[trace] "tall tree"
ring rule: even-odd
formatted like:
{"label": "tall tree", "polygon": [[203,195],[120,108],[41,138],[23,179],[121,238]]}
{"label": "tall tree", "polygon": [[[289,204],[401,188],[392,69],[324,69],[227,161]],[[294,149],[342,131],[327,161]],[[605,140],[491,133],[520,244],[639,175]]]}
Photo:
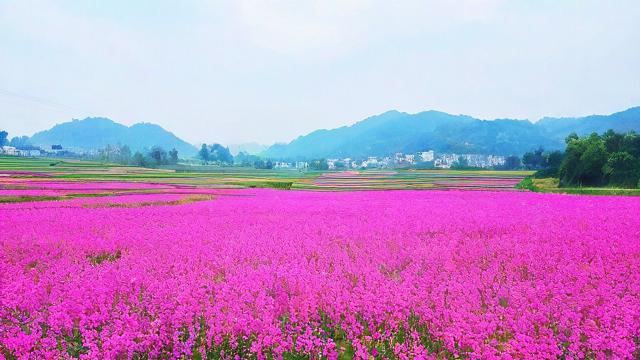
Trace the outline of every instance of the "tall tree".
{"label": "tall tree", "polygon": [[469,166],[469,164],[467,158],[463,156],[459,156],[457,160],[452,166],[452,168],[462,169],[470,167]]}
{"label": "tall tree", "polygon": [[574,185],[578,183],[580,179],[580,175],[578,172],[578,168],[580,163],[580,159],[585,150],[585,142],[574,133],[568,135],[565,141],[567,145],[564,158],[559,169],[559,176],[561,185],[565,186],[568,185]]}
{"label": "tall tree", "polygon": [[273,168],[273,164],[271,160],[270,159],[266,160],[267,161],[258,158],[258,159],[254,161],[254,167],[257,169],[271,169]]}
{"label": "tall tree", "polygon": [[506,170],[511,170],[518,169],[521,165],[521,161],[519,157],[515,155],[512,155],[505,158],[505,163],[503,167]]}
{"label": "tall tree", "polygon": [[564,156],[562,152],[557,150],[550,153],[546,154],[545,159],[546,157],[546,167],[551,168],[559,168],[562,162]]}
{"label": "tall tree", "polygon": [[136,166],[142,166],[142,167],[146,166],[146,162],[143,155],[138,150],[134,155],[132,159],[132,164]]}
{"label": "tall tree", "polygon": [[574,132],[571,132],[565,139],[565,143],[568,144],[572,141],[574,140],[578,140],[580,139],[578,135]]}
{"label": "tall tree", "polygon": [[231,164],[233,163],[233,157],[230,152],[228,148],[221,145],[217,143],[211,144],[210,156],[210,160],[222,163]]}
{"label": "tall tree", "polygon": [[255,167],[256,162],[261,161],[259,157],[255,155],[251,155],[246,152],[242,151],[240,151],[234,158],[234,163],[240,165],[244,167],[248,167],[254,165]]}
{"label": "tall tree", "polygon": [[595,132],[586,139],[586,145],[584,153],[580,156],[580,164],[578,168],[580,175],[580,183],[587,185],[601,185],[603,180],[604,175],[602,170],[607,160],[607,154],[605,145],[601,138]]}
{"label": "tall tree", "polygon": [[131,162],[132,154],[130,147],[126,145],[124,145],[120,147],[120,163],[123,164],[128,164]]}
{"label": "tall tree", "polygon": [[5,145],[7,141],[8,133],[7,131],[0,131],[0,146],[4,146]]}
{"label": "tall tree", "polygon": [[177,164],[178,160],[178,151],[174,148],[170,151],[169,152],[169,163],[172,164]]}
{"label": "tall tree", "polygon": [[154,146],[151,150],[149,154],[149,155],[153,160],[156,166],[157,165],[162,165],[167,164],[167,154],[165,150],[161,147],[158,146]]}
{"label": "tall tree", "polygon": [[318,159],[311,161],[309,164],[309,168],[315,170],[328,170],[328,164],[326,160],[327,159]]}
{"label": "tall tree", "polygon": [[632,155],[638,159],[640,159],[640,135],[634,131],[630,131],[624,135],[622,146],[622,150],[627,152]]}
{"label": "tall tree", "polygon": [[19,137],[13,137],[9,143],[9,145],[17,148],[24,149],[29,149],[33,148],[29,142],[29,137],[27,136],[21,136]]}
{"label": "tall tree", "polygon": [[544,149],[541,147],[533,152],[528,152],[523,155],[522,162],[525,167],[529,169],[540,169],[546,167],[546,160],[544,156]]}
{"label": "tall tree", "polygon": [[562,185],[601,185],[604,180],[603,167],[607,160],[607,154],[605,145],[603,140],[598,134],[594,133],[583,139],[571,136],[567,138],[567,146],[564,159],[559,170]]}
{"label": "tall tree", "polygon": [[608,184],[625,187],[636,187],[640,178],[640,163],[637,158],[627,152],[615,152],[610,155],[603,169],[604,175],[608,177]]}
{"label": "tall tree", "polygon": [[624,135],[620,133],[617,133],[610,129],[603,134],[602,138],[604,142],[607,152],[612,153],[622,151],[624,139]]}
{"label": "tall tree", "polygon": [[210,158],[210,154],[208,146],[206,144],[202,144],[200,151],[199,149],[198,157],[205,163],[207,163],[208,162]]}

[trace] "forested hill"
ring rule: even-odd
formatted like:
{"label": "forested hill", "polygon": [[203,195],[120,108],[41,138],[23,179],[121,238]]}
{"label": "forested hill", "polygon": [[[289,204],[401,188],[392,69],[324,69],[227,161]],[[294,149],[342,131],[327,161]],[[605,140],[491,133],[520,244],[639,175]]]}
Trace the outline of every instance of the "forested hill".
{"label": "forested hill", "polygon": [[600,134],[610,129],[617,132],[640,131],[640,106],[609,115],[593,115],[584,117],[566,118],[543,118],[535,124],[545,129],[552,137],[563,140],[567,135],[573,132],[580,136],[588,135],[592,133],[596,133]]}
{"label": "forested hill", "polygon": [[305,159],[328,157],[352,157],[383,156],[398,152],[409,153],[431,149],[439,152],[514,155],[520,155],[541,146],[549,150],[564,149],[564,138],[572,132],[583,135],[593,132],[601,133],[609,129],[619,131],[640,130],[640,106],[628,110],[608,115],[597,115],[579,118],[545,118],[535,123],[525,120],[506,119],[482,120],[463,115],[456,115],[435,111],[429,111],[413,114],[395,111],[391,111],[365,119],[352,125],[330,130],[318,130],[296,139],[288,144],[275,144],[262,154],[272,158]]}
{"label": "forested hill", "polygon": [[158,125],[147,123],[139,123],[129,127],[115,122],[106,118],[87,118],[83,120],[75,120],[56,125],[50,129],[36,133],[29,140],[33,145],[48,146],[54,144],[59,144],[66,148],[96,149],[111,145],[127,145],[134,151],[159,146],[168,150],[175,148],[181,156],[191,156],[196,154],[197,150],[194,146],[182,140],[170,132]]}

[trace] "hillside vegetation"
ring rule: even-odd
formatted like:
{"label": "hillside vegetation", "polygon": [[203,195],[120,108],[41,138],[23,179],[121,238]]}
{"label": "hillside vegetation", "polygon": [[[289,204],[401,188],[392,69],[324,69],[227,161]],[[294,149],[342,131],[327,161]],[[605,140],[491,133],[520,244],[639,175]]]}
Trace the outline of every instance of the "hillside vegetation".
{"label": "hillside vegetation", "polygon": [[431,149],[437,152],[509,155],[519,155],[540,147],[550,150],[564,150],[564,138],[573,132],[580,136],[595,132],[601,133],[609,129],[619,131],[640,130],[640,106],[624,111],[604,116],[599,115],[580,118],[547,118],[535,123],[525,120],[499,119],[490,121],[477,119],[469,116],[448,114],[443,112],[429,111],[414,114],[392,111],[368,118],[353,125],[329,130],[318,130],[298,138],[287,144],[275,144],[262,154],[268,157],[277,158],[300,159],[353,157],[384,156],[397,152],[412,153]]}
{"label": "hillside vegetation", "polygon": [[56,125],[50,129],[36,133],[29,140],[30,144],[47,147],[53,144],[58,144],[65,148],[92,149],[104,148],[109,145],[128,145],[132,151],[141,151],[157,146],[167,149],[175,148],[182,156],[191,156],[196,154],[197,150],[194,146],[182,140],[172,133],[155,124],[145,123],[139,123],[128,127],[106,118],[87,118],[83,120],[75,120]]}

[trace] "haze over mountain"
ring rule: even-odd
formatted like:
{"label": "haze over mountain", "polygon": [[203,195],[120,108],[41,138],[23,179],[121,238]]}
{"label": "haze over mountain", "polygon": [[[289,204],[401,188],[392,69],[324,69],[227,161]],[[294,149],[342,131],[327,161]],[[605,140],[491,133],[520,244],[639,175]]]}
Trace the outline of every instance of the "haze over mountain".
{"label": "haze over mountain", "polygon": [[[535,122],[513,119],[483,120],[464,115],[454,115],[437,111],[428,111],[412,114],[392,110],[363,120],[351,125],[329,130],[321,129],[299,137],[287,144],[276,144],[269,147],[255,143],[248,143],[228,146],[235,153],[243,151],[275,159],[300,159],[385,156],[398,152],[409,153],[428,150],[440,152],[509,155],[521,155],[540,146],[548,150],[564,149],[564,138],[573,131],[582,136],[594,132],[601,133],[609,129],[624,132],[631,130],[640,131],[640,106],[613,114],[571,118],[557,118],[547,117]],[[47,146],[60,143],[64,148],[83,149],[96,149],[111,145],[128,145],[134,151],[141,151],[158,145],[168,150],[176,147],[181,157],[196,156],[197,148],[156,124],[141,123],[130,126],[123,125],[106,118],[88,118],[58,124],[50,129],[36,133],[29,140],[32,145]]]}
{"label": "haze over mountain", "polygon": [[256,155],[260,153],[269,148],[269,146],[267,145],[260,144],[256,142],[248,142],[250,143],[232,144],[227,144],[230,151],[234,156],[241,152],[244,152],[252,155]]}
{"label": "haze over mountain", "polygon": [[167,150],[175,148],[181,157],[193,156],[198,151],[194,146],[182,140],[170,132],[155,124],[147,123],[139,123],[128,127],[106,118],[95,117],[82,120],[74,120],[53,126],[51,129],[38,132],[31,137],[30,141],[33,145],[46,146],[59,144],[66,148],[93,149],[101,148],[110,145],[127,145],[134,151],[139,151],[156,146],[160,146]]}
{"label": "haze over mountain", "polygon": [[435,111],[427,111],[414,114],[392,111],[370,117],[352,125],[329,130],[317,130],[305,136],[301,136],[287,144],[274,144],[262,154],[267,157],[285,159],[308,159],[326,157],[349,157],[360,158],[370,156],[385,156],[398,152],[411,153],[419,151],[434,150],[438,152],[513,155],[520,155],[541,146],[549,150],[564,149],[564,138],[573,131],[582,136],[593,132],[601,133],[609,129],[619,131],[640,130],[640,107],[634,107],[627,110],[609,115],[596,115],[579,118],[546,118],[534,123],[527,120],[504,119],[482,120],[463,115],[456,115]]}

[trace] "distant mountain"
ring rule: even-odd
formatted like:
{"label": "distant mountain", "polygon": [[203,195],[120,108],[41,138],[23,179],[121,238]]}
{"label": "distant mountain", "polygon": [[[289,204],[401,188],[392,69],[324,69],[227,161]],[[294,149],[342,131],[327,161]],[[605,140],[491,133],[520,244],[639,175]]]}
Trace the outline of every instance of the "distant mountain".
{"label": "distant mountain", "polygon": [[256,155],[260,153],[269,148],[269,146],[261,144],[254,142],[249,142],[251,143],[233,144],[228,145],[229,150],[234,156],[241,152],[245,152],[251,155]]}
{"label": "distant mountain", "polygon": [[609,129],[612,129],[618,132],[626,132],[631,130],[640,131],[640,107],[635,107],[609,115],[593,115],[580,118],[544,118],[538,121],[536,125],[543,127],[552,137],[564,139],[565,136],[572,132],[576,132],[579,135],[583,136],[594,132],[601,133]]}
{"label": "distant mountain", "polygon": [[620,131],[636,130],[640,132],[640,106],[610,115],[597,115],[580,118],[545,118],[535,123],[525,120],[508,119],[482,120],[463,115],[453,115],[436,111],[429,111],[413,114],[391,111],[365,119],[352,125],[330,130],[318,130],[298,138],[287,144],[277,144],[272,146],[263,153],[264,156],[279,159],[298,159],[355,157],[384,156],[397,152],[410,153],[431,149],[437,152],[518,155],[535,149],[541,146],[549,150],[564,149],[564,138],[573,131],[581,135],[593,132],[601,133],[609,129]]}
{"label": "distant mountain", "polygon": [[102,148],[108,145],[127,145],[134,151],[140,151],[157,145],[169,150],[175,147],[180,156],[192,156],[198,151],[194,146],[182,140],[170,132],[157,125],[148,123],[139,123],[128,127],[106,118],[87,118],[83,120],[74,120],[56,125],[50,129],[36,133],[29,140],[32,145],[47,146],[59,143],[63,148],[92,149]]}

